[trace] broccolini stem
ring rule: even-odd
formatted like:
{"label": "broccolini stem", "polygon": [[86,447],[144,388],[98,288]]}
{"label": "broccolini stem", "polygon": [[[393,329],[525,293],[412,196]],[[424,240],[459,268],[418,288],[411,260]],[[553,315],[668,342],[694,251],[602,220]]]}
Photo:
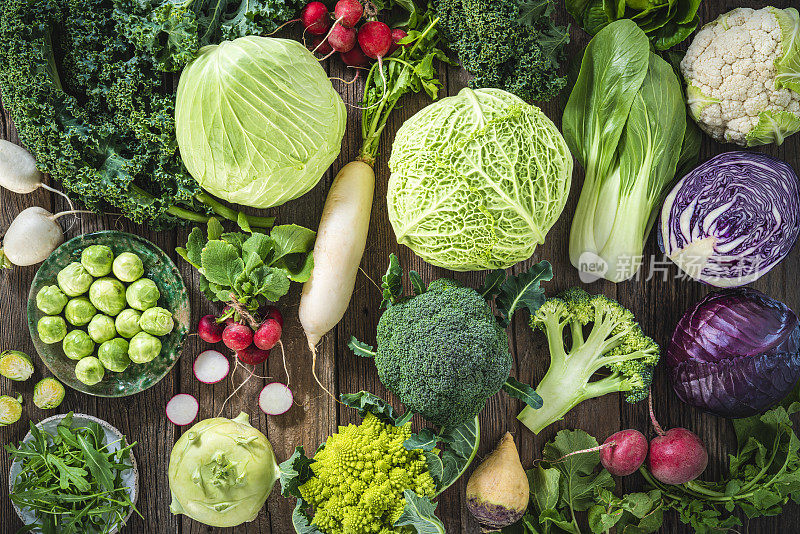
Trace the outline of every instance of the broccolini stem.
{"label": "broccolini stem", "polygon": [[262,228],[269,228],[273,226],[275,221],[274,217],[261,217],[243,214],[233,209],[227,207],[223,205],[215,199],[206,193],[202,192],[195,195],[195,199],[208,206],[217,214],[231,221],[238,222],[240,214],[243,216],[251,227]]}
{"label": "broccolini stem", "polygon": [[178,218],[193,222],[202,223],[207,223],[211,217],[204,215],[200,214],[175,206],[170,206],[167,210],[168,213]]}

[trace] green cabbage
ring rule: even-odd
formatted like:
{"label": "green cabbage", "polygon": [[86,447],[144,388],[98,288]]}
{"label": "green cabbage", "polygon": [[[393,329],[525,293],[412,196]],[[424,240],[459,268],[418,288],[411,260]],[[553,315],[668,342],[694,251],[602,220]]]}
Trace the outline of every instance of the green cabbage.
{"label": "green cabbage", "polygon": [[346,108],[317,60],[301,43],[291,40],[251,36],[204,47],[181,74],[176,101],[176,133],[182,159],[190,173],[206,191],[228,201],[258,208],[277,206],[304,194],[314,187],[339,153],[346,123]]}
{"label": "green cabbage", "polygon": [[397,133],[389,163],[391,171],[387,196],[389,217],[399,243],[407,246],[428,263],[457,271],[468,271],[509,267],[530,257],[562,212],[570,189],[573,161],[565,141],[553,123],[536,107],[505,91],[497,89],[463,90],[456,96],[443,99],[425,108],[405,122]]}

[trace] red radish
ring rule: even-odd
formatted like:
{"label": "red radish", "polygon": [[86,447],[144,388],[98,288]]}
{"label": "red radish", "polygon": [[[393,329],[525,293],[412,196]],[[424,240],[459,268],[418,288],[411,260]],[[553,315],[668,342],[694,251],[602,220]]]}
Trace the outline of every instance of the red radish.
{"label": "red radish", "polygon": [[321,36],[317,36],[312,40],[312,44],[310,50],[314,52],[323,56],[326,56],[334,51],[328,40]]}
{"label": "red radish", "polygon": [[291,407],[293,403],[293,396],[291,391],[287,385],[275,382],[267,385],[263,388],[259,395],[259,406],[263,412],[269,415],[280,415],[288,411]]}
{"label": "red radish", "polygon": [[327,33],[331,25],[331,20],[327,8],[324,3],[318,1],[314,1],[307,4],[301,13],[301,21],[306,31],[314,35],[323,35]]}
{"label": "red radish", "polygon": [[198,324],[197,331],[199,337],[204,341],[210,343],[219,343],[222,339],[222,334],[225,327],[224,324],[218,323],[215,316],[211,315],[206,315],[201,318]]}
{"label": "red radish", "polygon": [[613,434],[604,442],[600,452],[601,464],[614,476],[627,476],[637,471],[645,461],[648,451],[648,441],[642,433],[634,429],[626,429]]}
{"label": "red radish", "polygon": [[684,428],[673,428],[665,432],[655,419],[651,393],[649,403],[651,421],[658,435],[650,443],[648,461],[650,471],[656,479],[666,484],[674,485],[687,483],[695,479],[706,469],[708,462],[708,454],[704,444],[697,435]]}
{"label": "red radish", "polygon": [[334,18],[343,26],[347,28],[353,28],[361,19],[364,11],[361,3],[357,0],[339,0],[336,4],[334,10]]}
{"label": "red radish", "polygon": [[243,324],[234,322],[226,326],[223,332],[222,339],[224,344],[230,349],[236,351],[242,350],[250,346],[253,340],[253,331],[247,326]]}
{"label": "red radish", "polygon": [[335,50],[339,52],[345,53],[353,49],[356,43],[356,31],[352,28],[347,28],[341,25],[336,25],[330,32],[327,39],[331,47]]}
{"label": "red radish", "polygon": [[345,53],[341,53],[340,56],[341,60],[348,66],[353,67],[366,67],[370,61],[357,44],[351,50]]}
{"label": "red radish", "polygon": [[275,320],[268,318],[260,325],[254,336],[253,341],[256,347],[263,350],[270,350],[277,344],[280,339],[282,332],[281,325]]}
{"label": "red radish", "polygon": [[269,350],[263,350],[253,345],[251,345],[235,353],[239,361],[248,365],[258,365],[267,360],[270,352]]}
{"label": "red radish", "polygon": [[223,380],[228,374],[230,370],[230,362],[223,354],[215,350],[207,350],[198,355],[193,366],[193,371],[196,378],[201,382],[207,384],[214,384]]}
{"label": "red radish", "polygon": [[411,43],[400,45],[399,42],[408,35],[404,30],[400,29],[393,29],[391,33],[392,39],[392,45],[386,55],[390,55],[394,53],[401,45],[405,48],[411,46]]}
{"label": "red radish", "polygon": [[199,410],[199,404],[196,398],[188,394],[178,394],[169,401],[166,406],[166,414],[169,420],[174,424],[180,426],[184,426],[189,424],[194,421],[198,414]]}
{"label": "red radish", "polygon": [[358,44],[365,55],[371,58],[376,59],[386,56],[392,44],[392,32],[388,25],[379,21],[369,21],[362,25],[358,32]]}
{"label": "red radish", "polygon": [[261,316],[265,319],[271,319],[277,322],[282,328],[284,324],[284,321],[281,313],[277,307],[269,305],[262,311]]}

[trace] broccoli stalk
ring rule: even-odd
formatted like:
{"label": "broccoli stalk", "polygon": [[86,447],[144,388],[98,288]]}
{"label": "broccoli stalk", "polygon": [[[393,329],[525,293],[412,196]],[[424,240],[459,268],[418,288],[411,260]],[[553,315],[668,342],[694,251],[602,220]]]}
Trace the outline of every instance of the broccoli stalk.
{"label": "broccoli stalk", "polygon": [[[658,362],[660,353],[658,345],[651,339],[643,334],[632,313],[613,300],[601,295],[591,295],[580,289],[575,288],[545,302],[532,317],[531,326],[544,332],[547,337],[551,361],[550,367],[536,389],[544,404],[538,411],[527,407],[517,417],[527,427],[536,433],[563,417],[568,411],[583,401],[615,392],[630,392],[626,399],[630,403],[646,398],[652,376],[653,366]],[[602,378],[591,380],[595,374],[603,371],[608,372]],[[591,330],[587,335],[583,328],[591,323]],[[568,350],[565,337],[569,339]]]}

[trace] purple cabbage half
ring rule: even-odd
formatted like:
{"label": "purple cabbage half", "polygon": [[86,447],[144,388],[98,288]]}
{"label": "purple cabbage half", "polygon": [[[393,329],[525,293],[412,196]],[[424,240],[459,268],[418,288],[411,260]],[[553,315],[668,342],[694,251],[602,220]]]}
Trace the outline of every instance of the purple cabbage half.
{"label": "purple cabbage half", "polygon": [[692,278],[716,287],[736,287],[751,283],[769,271],[790,252],[800,233],[800,188],[797,175],[789,164],[763,154],[746,152],[729,152],[717,156],[699,166],[680,180],[666,198],[661,212],[659,242],[665,254]]}
{"label": "purple cabbage half", "polygon": [[685,314],[678,324],[668,348],[666,358],[674,391],[683,402],[717,415],[728,417],[747,417],[764,411],[787,396],[800,378],[800,323],[796,315],[786,305],[750,288],[737,288],[711,293]]}

